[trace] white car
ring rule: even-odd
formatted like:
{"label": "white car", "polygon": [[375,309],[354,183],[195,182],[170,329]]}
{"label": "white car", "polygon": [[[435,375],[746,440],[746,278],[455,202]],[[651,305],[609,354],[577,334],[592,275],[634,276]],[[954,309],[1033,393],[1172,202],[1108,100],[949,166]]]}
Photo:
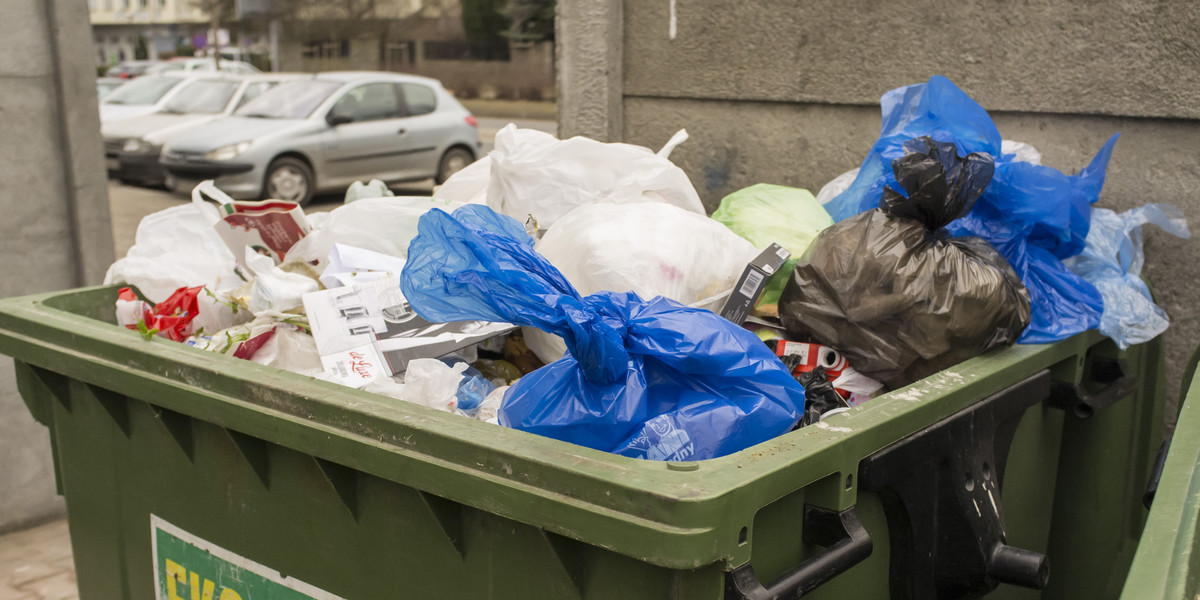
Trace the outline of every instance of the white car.
{"label": "white car", "polygon": [[173,73],[161,75],[144,75],[114,90],[102,99],[99,106],[101,124],[116,121],[156,112],[166,105],[179,90],[185,82],[195,77],[184,73]]}
{"label": "white car", "polygon": [[164,183],[164,172],[158,163],[161,146],[173,136],[230,114],[244,104],[283,81],[307,76],[302,74],[271,73],[246,76],[226,73],[209,73],[181,84],[180,90],[157,112],[128,119],[104,123],[101,130],[105,146],[106,163],[110,176],[127,183],[138,183],[144,185],[160,185]]}
{"label": "white car", "polygon": [[147,74],[159,74],[175,72],[191,72],[198,71],[213,72],[217,71],[241,74],[256,74],[262,72],[248,62],[230,60],[222,58],[218,63],[212,57],[199,57],[195,58],[176,58],[149,68]]}

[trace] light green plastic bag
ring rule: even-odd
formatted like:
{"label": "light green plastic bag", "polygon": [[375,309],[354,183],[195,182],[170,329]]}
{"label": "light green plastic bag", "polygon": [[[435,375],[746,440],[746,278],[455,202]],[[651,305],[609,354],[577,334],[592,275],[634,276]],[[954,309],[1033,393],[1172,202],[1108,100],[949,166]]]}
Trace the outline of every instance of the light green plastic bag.
{"label": "light green plastic bag", "polygon": [[758,303],[759,307],[777,304],[783,288],[797,261],[820,231],[833,224],[833,220],[825,209],[808,190],[769,184],[757,184],[725,196],[712,216],[761,250],[776,242],[793,255],[770,280]]}

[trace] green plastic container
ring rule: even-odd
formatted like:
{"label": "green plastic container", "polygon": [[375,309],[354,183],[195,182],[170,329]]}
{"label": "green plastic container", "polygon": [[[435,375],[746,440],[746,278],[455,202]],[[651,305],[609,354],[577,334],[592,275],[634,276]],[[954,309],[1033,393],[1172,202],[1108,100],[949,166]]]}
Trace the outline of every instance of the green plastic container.
{"label": "green plastic container", "polygon": [[1200,382],[1197,378],[1197,364],[1200,360],[1200,348],[1196,349],[1185,372],[1181,393],[1181,409],[1165,460],[1139,547],[1121,596],[1122,600],[1163,600],[1184,598],[1191,599],[1200,594]]}
{"label": "green plastic container", "polygon": [[[1161,439],[1162,347],[1157,341],[1121,353],[1093,332],[1051,345],[1013,347],[984,355],[812,426],[721,459],[688,463],[649,462],[621,457],[412,405],[159,339],[148,341],[113,324],[114,286],[0,300],[0,351],[15,358],[20,391],[34,417],[50,429],[59,491],[66,498],[81,599],[416,598],[542,598],[699,599],[779,597],[850,598],[926,597],[934,574],[944,587],[1014,598],[1105,598],[1119,594],[1146,518],[1140,501]],[[1050,583],[1040,591],[997,582],[1036,578],[1037,553],[1049,555]],[[937,524],[910,529],[894,514],[901,489],[928,491],[910,499],[909,522]],[[985,573],[972,575],[971,555],[953,544],[985,543]],[[924,564],[917,548],[936,532],[934,563]],[[753,583],[771,584],[789,572],[793,576],[769,593]],[[1034,553],[993,553],[999,542]],[[930,506],[959,508],[928,521]],[[956,537],[956,528],[988,534]]]}

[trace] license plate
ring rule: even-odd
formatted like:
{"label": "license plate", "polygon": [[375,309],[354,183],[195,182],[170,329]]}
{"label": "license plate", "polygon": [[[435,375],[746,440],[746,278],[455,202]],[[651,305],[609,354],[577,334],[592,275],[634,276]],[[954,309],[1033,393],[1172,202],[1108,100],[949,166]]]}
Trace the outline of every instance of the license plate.
{"label": "license plate", "polygon": [[119,159],[114,157],[107,157],[105,162],[107,170],[111,171],[115,171],[119,170],[120,166]]}

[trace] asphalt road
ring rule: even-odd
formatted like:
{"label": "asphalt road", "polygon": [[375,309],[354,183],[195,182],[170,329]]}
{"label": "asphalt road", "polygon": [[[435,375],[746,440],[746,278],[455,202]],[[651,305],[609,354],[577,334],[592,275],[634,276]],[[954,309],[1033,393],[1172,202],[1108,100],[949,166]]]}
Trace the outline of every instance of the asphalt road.
{"label": "asphalt road", "polygon": [[[124,185],[118,182],[109,180],[109,199],[114,241],[115,256],[119,258],[125,255],[134,242],[137,227],[143,216],[175,206],[188,199],[187,195],[174,193],[161,189]],[[494,135],[510,120],[478,118],[478,127],[483,149],[486,154],[492,150]],[[433,179],[407,183],[392,188],[397,195],[410,195],[427,196],[432,193]],[[305,210],[309,212],[320,212],[332,210],[342,204],[343,194],[318,195]],[[555,121],[537,120],[513,120],[518,127],[536,129],[553,133],[556,129]]]}

